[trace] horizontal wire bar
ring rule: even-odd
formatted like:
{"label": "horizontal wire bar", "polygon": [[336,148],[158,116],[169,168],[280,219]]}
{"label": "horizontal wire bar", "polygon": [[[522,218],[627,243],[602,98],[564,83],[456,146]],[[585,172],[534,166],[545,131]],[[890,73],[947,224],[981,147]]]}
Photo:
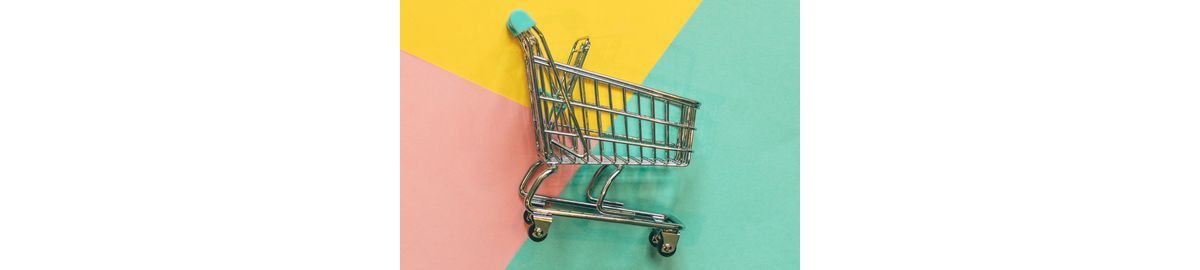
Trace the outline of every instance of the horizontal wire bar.
{"label": "horizontal wire bar", "polygon": [[[630,141],[644,141],[639,137],[637,137],[626,135],[606,134],[597,130],[590,130],[584,130],[587,134],[594,133],[600,134],[600,138],[609,138],[622,139]],[[665,144],[659,144],[660,139],[656,136],[651,138],[655,145],[670,147],[681,147],[684,145],[681,143],[677,143],[673,144],[668,141],[670,140],[662,140]],[[551,123],[547,125],[553,128],[549,130],[560,130],[565,129],[573,132],[573,129],[566,125],[554,123]],[[560,132],[566,132],[564,131],[557,131]]]}
{"label": "horizontal wire bar", "polygon": [[[681,151],[688,152],[692,152],[692,149],[687,149],[671,147],[649,144],[619,140],[592,136],[588,135],[584,135],[584,138],[587,139],[597,140],[618,143],[634,145],[658,149],[667,150]],[[572,137],[577,137],[578,134],[569,133],[551,130],[543,130],[543,132],[559,135],[567,136]]]}
{"label": "horizontal wire bar", "polygon": [[[672,99],[676,101],[689,104],[695,107],[699,107],[699,102],[663,91],[636,84],[583,69],[559,63],[555,66],[559,70],[566,71],[570,73],[574,73],[592,79],[614,84],[640,92],[663,98]],[[545,58],[537,56],[532,57],[534,63],[543,66],[550,66]]]}
{"label": "horizontal wire bar", "polygon": [[[624,112],[612,110],[585,103],[573,103],[572,105],[616,114],[639,119],[667,125],[690,129],[696,129],[692,126],[686,125],[682,123],[677,123],[661,120],[656,118],[648,117],[638,114]],[[556,103],[565,103],[561,99],[539,95],[538,98],[544,100]]]}

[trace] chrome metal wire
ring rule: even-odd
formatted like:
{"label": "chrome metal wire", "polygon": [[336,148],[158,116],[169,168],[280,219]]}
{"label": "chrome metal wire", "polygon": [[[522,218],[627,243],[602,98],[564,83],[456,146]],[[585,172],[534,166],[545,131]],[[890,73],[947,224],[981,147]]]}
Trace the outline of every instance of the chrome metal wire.
{"label": "chrome metal wire", "polygon": [[536,28],[518,36],[523,49],[536,138],[542,160],[548,164],[598,164],[672,166],[686,166],[690,162],[696,110],[700,103],[680,96],[597,73],[581,68],[591,42],[586,38],[576,41],[566,64],[555,62],[548,50],[541,32]]}

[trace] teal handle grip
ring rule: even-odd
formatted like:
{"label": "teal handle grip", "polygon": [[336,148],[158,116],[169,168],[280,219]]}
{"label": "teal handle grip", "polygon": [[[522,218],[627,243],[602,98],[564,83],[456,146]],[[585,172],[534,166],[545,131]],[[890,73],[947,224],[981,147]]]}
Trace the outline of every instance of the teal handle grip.
{"label": "teal handle grip", "polygon": [[507,25],[508,29],[513,36],[516,36],[526,31],[535,26],[535,21],[525,11],[520,9],[516,9],[510,13]]}

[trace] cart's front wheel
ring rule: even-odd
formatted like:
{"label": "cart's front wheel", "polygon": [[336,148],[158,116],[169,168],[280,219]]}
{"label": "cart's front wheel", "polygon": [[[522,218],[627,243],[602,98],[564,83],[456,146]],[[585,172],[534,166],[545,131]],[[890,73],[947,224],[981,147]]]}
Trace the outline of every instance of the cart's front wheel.
{"label": "cart's front wheel", "polygon": [[549,229],[551,225],[552,221],[552,216],[538,213],[531,213],[532,224],[529,225],[527,229],[527,234],[531,240],[537,242],[541,242],[547,237]]}
{"label": "cart's front wheel", "polygon": [[540,242],[544,240],[548,235],[546,231],[538,226],[529,226],[527,232],[530,239],[536,242]]}
{"label": "cart's front wheel", "polygon": [[525,210],[523,214],[523,217],[524,223],[528,225],[533,223],[532,214],[532,213],[527,210]]}

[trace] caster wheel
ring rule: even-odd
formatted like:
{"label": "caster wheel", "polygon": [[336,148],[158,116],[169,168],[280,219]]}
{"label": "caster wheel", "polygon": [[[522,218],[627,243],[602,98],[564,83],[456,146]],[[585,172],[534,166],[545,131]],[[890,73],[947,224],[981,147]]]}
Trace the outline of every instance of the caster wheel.
{"label": "caster wheel", "polygon": [[523,214],[523,217],[524,223],[528,225],[533,223],[532,214],[527,210],[525,210]]}
{"label": "caster wheel", "polygon": [[536,242],[540,242],[544,240],[547,236],[547,232],[543,229],[536,226],[529,226],[527,230],[528,235],[530,239]]}
{"label": "caster wheel", "polygon": [[677,249],[676,248],[673,244],[663,244],[662,245],[658,247],[658,251],[661,256],[666,257],[670,257],[675,253]]}
{"label": "caster wheel", "polygon": [[660,247],[662,243],[662,239],[661,230],[659,229],[654,229],[650,232],[649,237],[649,241],[652,246],[656,248]]}
{"label": "caster wheel", "polygon": [[679,232],[674,230],[670,231],[664,231],[660,229],[655,229],[652,233],[650,237],[651,244],[655,247],[659,254],[664,257],[670,257],[674,255],[677,250],[679,237]]}

